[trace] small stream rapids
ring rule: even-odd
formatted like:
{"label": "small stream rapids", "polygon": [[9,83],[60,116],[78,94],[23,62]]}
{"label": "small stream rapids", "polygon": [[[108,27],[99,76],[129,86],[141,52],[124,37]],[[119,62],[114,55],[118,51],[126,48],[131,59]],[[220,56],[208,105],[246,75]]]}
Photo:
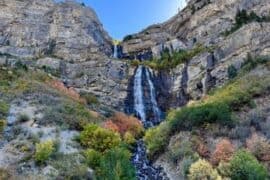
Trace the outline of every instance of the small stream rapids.
{"label": "small stream rapids", "polygon": [[[154,85],[151,79],[152,75],[151,71],[147,68],[143,66],[139,66],[136,71],[134,78],[133,94],[134,100],[134,110],[135,114],[142,122],[145,128],[149,128],[154,126],[159,123],[160,123],[161,119],[161,112],[156,99],[156,93]],[[168,179],[165,172],[163,171],[161,167],[159,168],[154,167],[148,159],[147,157],[145,144],[144,144],[143,140],[138,140],[136,148],[132,158],[132,161],[135,167],[136,171],[137,178],[140,180],[163,180]],[[151,111],[152,117],[148,118],[147,111]]]}

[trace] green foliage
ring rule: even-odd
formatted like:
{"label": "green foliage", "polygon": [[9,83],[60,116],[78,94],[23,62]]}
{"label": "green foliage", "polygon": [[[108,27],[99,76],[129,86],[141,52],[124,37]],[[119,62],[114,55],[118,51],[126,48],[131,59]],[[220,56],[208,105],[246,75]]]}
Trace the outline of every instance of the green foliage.
{"label": "green foliage", "polygon": [[230,163],[222,161],[221,161],[218,166],[217,169],[219,173],[222,177],[229,177],[230,175]]}
{"label": "green foliage", "polygon": [[106,152],[102,157],[102,159],[100,165],[96,170],[97,178],[99,180],[107,179],[114,180],[135,180],[136,178],[135,174],[135,170],[130,161],[131,155],[128,150],[121,148],[114,148]]}
{"label": "green foliage", "polygon": [[192,157],[188,156],[184,158],[181,163],[182,171],[181,173],[186,177],[188,176],[189,172],[189,170],[192,164],[198,160],[199,159]]}
{"label": "green foliage", "polygon": [[75,180],[95,179],[93,176],[93,175],[89,170],[88,166],[84,164],[84,158],[82,155],[75,153],[73,154],[69,154],[63,155],[65,154],[59,154],[56,156],[55,156],[48,161],[48,164],[57,169],[58,173],[56,173],[56,176],[58,177],[49,177],[52,179],[56,179]]}
{"label": "green foliage", "polygon": [[168,120],[170,121],[169,122],[172,132],[176,132],[176,131],[181,129],[182,128],[189,129],[195,126],[200,126],[206,123],[218,123],[224,125],[232,125],[232,118],[230,108],[227,104],[223,103],[219,103],[217,102],[215,103],[205,103],[193,106],[187,107],[182,108],[180,111],[176,111],[173,118]]}
{"label": "green foliage", "polygon": [[209,95],[206,99],[199,101],[191,105],[182,108],[177,110],[173,110],[168,114],[165,122],[161,124],[157,127],[150,129],[146,132],[145,139],[146,144],[149,155],[152,157],[162,152],[168,144],[170,136],[172,136],[174,133],[184,129],[184,130],[191,129],[195,127],[201,126],[207,123],[218,123],[221,125],[230,126],[234,125],[235,121],[233,117],[233,111],[236,111],[246,105],[251,105],[251,101],[253,96],[259,95],[269,90],[270,79],[268,75],[259,76],[252,74],[245,74],[253,68],[257,67],[258,62],[265,62],[260,57],[258,61],[254,59],[245,64],[237,77],[229,83],[223,87],[215,90],[213,94]]}
{"label": "green foliage", "polygon": [[124,135],[123,139],[125,143],[129,144],[130,145],[134,145],[136,143],[136,139],[135,138],[132,134],[133,133],[128,132],[127,131]]}
{"label": "green foliage", "polygon": [[205,160],[203,160],[199,159],[199,160],[191,165],[189,170],[188,179],[191,180],[200,180],[204,179],[213,180],[221,180],[221,178],[217,171],[214,169],[213,168],[211,164]]}
{"label": "green foliage", "polygon": [[22,63],[21,61],[17,61],[15,64],[15,68],[18,69],[25,70],[23,71],[28,71],[28,69],[27,65]]}
{"label": "green foliage", "polygon": [[170,147],[168,152],[168,156],[170,160],[174,163],[177,163],[179,159],[181,159],[185,157],[193,157],[194,153],[193,148],[193,144],[188,140],[183,140],[185,141],[177,142]]}
{"label": "green foliage", "polygon": [[26,122],[30,120],[30,117],[26,114],[20,114],[18,118],[18,121],[21,122]]}
{"label": "green foliage", "polygon": [[84,153],[85,159],[86,157],[86,162],[88,165],[89,166],[93,168],[100,166],[101,161],[102,157],[102,154],[92,149],[87,149]]}
{"label": "green foliage", "polygon": [[0,118],[6,118],[8,114],[9,109],[9,105],[5,102],[0,100]]}
{"label": "green foliage", "polygon": [[232,114],[230,108],[227,104],[223,103],[204,103],[206,104],[201,104],[194,106],[184,107],[180,110],[172,111],[168,114],[166,121],[157,127],[150,129],[147,131],[144,139],[146,143],[149,154],[151,156],[158,154],[165,148],[168,142],[171,135],[178,131],[182,129],[190,129],[193,127],[200,126],[206,123],[218,123],[222,125],[232,125],[233,123]]}
{"label": "green foliage", "polygon": [[250,153],[244,150],[239,150],[233,157],[230,163],[231,177],[232,180],[260,180],[267,179],[268,177],[268,173],[265,167],[259,163],[255,157]]}
{"label": "green foliage", "polygon": [[48,124],[48,123],[55,124],[62,126],[68,126],[68,128],[73,129],[82,130],[85,125],[91,122],[97,122],[97,118],[93,117],[93,116],[89,110],[83,105],[75,102],[69,101],[56,101],[58,102],[55,106],[51,105],[46,108],[44,112],[44,116],[42,118],[39,123],[41,124],[45,122]]}
{"label": "green foliage", "polygon": [[46,162],[53,153],[55,150],[54,146],[54,142],[50,140],[40,143],[36,144],[36,151],[34,157],[36,162],[42,164]]}
{"label": "green foliage", "polygon": [[264,56],[252,57],[253,56],[249,53],[247,56],[246,61],[245,61],[243,65],[242,63],[241,69],[241,73],[244,74],[252,70],[253,69],[255,69],[258,65],[262,64],[266,64],[269,60],[269,57],[265,56],[264,58]]}
{"label": "green foliage", "polygon": [[48,66],[44,66],[46,65],[42,66],[42,70],[47,73],[52,75],[56,77],[60,77],[61,76],[60,71],[52,68]]}
{"label": "green foliage", "polygon": [[88,148],[90,148],[100,152],[103,152],[115,147],[116,147],[120,144],[121,140],[120,135],[110,130],[105,129],[93,124],[88,124],[81,133],[79,138],[82,145]]}
{"label": "green foliage", "polygon": [[248,14],[246,10],[240,10],[242,11],[238,11],[236,15],[235,20],[236,23],[232,26],[230,30],[226,30],[226,31],[222,33],[223,35],[227,36],[233,33],[239,29],[244,25],[253,22],[270,22],[270,16],[261,16],[263,17],[258,16],[253,10],[252,12]]}
{"label": "green foliage", "polygon": [[161,123],[161,125],[157,126],[158,127],[148,129],[145,134],[144,139],[145,142],[147,147],[148,155],[152,158],[162,152],[165,148],[168,142],[168,139],[170,135],[170,128],[168,123],[164,122],[165,123]]}
{"label": "green foliage", "polygon": [[124,37],[123,40],[124,41],[128,41],[132,39],[134,37],[132,35],[128,35]]}
{"label": "green foliage", "polygon": [[192,49],[187,51],[185,50],[180,50],[176,52],[170,53],[168,49],[166,49],[162,52],[161,57],[162,58],[156,59],[152,59],[151,61],[147,61],[143,62],[144,64],[145,65],[150,67],[153,69],[163,70],[167,70],[175,67],[180,64],[185,63],[197,55],[207,51],[211,51],[211,48],[204,47],[203,45],[199,44],[198,44]]}
{"label": "green foliage", "polygon": [[232,65],[228,67],[228,75],[229,79],[232,79],[236,77],[237,75],[237,69]]}
{"label": "green foliage", "polygon": [[85,92],[81,93],[80,92],[80,96],[85,99],[88,105],[95,105],[99,104],[98,98],[94,95],[90,93],[83,93]]}
{"label": "green foliage", "polygon": [[[6,123],[5,122],[7,121],[0,119],[0,134],[1,134],[4,129],[4,127]],[[1,137],[2,136],[0,136],[0,137]]]}

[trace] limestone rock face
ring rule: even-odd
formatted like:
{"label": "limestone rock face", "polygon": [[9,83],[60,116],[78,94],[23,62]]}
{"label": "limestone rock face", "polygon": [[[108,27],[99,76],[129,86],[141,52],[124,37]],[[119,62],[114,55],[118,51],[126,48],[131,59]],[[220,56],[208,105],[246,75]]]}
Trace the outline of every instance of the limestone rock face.
{"label": "limestone rock face", "polygon": [[105,59],[106,60],[93,61],[89,61],[75,64],[67,63],[62,64],[62,73],[66,79],[64,80],[67,86],[75,87],[78,91],[91,93],[96,96],[101,104],[106,106],[112,110],[124,111],[124,103],[127,96],[127,91],[130,79],[134,73],[134,68],[129,66],[127,62],[119,60],[115,60]]}
{"label": "limestone rock face", "polygon": [[56,3],[52,0],[1,0],[0,5],[0,53],[15,56],[22,58],[36,59],[46,56],[52,56],[69,61],[83,61],[97,59],[111,54],[111,39],[108,34],[104,30],[95,13],[91,8],[83,6],[72,1],[68,1],[60,3]]}
{"label": "limestone rock face", "polygon": [[[143,51],[148,51],[153,52],[153,56],[158,55],[156,46],[162,46],[175,39],[186,45],[186,48],[191,48],[197,42],[208,45],[212,45],[224,40],[220,35],[225,30],[230,28],[234,22],[234,18],[238,10],[246,9],[248,12],[253,11],[260,15],[269,15],[269,0],[257,0],[253,1],[247,0],[230,0],[226,1],[222,0],[193,0],[188,3],[187,7],[169,20],[163,23],[151,26],[136,34],[132,35],[125,39],[122,44],[124,53],[129,54],[138,54]],[[180,45],[179,48],[185,48]]]}

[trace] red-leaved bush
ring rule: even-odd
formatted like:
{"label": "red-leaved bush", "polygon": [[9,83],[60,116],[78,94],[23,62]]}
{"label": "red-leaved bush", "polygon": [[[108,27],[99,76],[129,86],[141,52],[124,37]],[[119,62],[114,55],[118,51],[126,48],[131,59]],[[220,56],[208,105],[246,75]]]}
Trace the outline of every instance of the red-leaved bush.
{"label": "red-leaved bush", "polygon": [[81,98],[79,93],[75,91],[75,89],[71,87],[69,88],[66,87],[63,83],[63,82],[56,80],[52,80],[47,82],[51,87],[59,91],[69,97],[72,98],[72,99],[82,103],[86,103],[86,100]]}
{"label": "red-leaved bush", "polygon": [[247,140],[246,145],[248,150],[258,158],[259,160],[264,161],[270,161],[270,144],[268,140],[264,137],[259,135],[256,133],[254,133],[251,137],[251,138]]}
{"label": "red-leaved bush", "polygon": [[134,137],[137,137],[142,134],[143,130],[143,126],[141,122],[136,118],[132,116],[129,116],[123,113],[118,112],[103,124],[104,128],[110,129],[115,131],[116,129],[123,137],[126,132],[130,132]]}
{"label": "red-leaved bush", "polygon": [[103,125],[104,128],[107,129],[111,130],[115,132],[119,132],[119,129],[117,125],[115,124],[110,120],[108,121],[106,121]]}
{"label": "red-leaved bush", "polygon": [[222,161],[227,162],[229,161],[233,154],[235,150],[234,146],[233,145],[230,141],[231,140],[226,139],[222,139],[216,146],[215,151],[213,153],[211,158],[212,164],[217,165]]}

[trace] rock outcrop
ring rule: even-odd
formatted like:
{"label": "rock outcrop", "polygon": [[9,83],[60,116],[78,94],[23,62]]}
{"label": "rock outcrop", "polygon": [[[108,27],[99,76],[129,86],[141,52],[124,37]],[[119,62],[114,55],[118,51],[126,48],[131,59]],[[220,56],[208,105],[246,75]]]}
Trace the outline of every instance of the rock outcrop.
{"label": "rock outcrop", "polygon": [[71,62],[94,60],[111,54],[111,39],[107,33],[103,28],[95,13],[91,8],[83,6],[70,0],[56,4],[53,0],[3,0],[0,3],[0,53],[15,56],[22,58],[37,59],[47,56],[56,57]]}
{"label": "rock outcrop", "polygon": [[173,49],[182,48],[190,48],[197,42],[209,45],[215,44],[224,40],[219,34],[227,29],[228,29],[233,25],[236,14],[238,10],[242,10],[244,9],[250,12],[253,11],[260,16],[265,15],[269,15],[269,2],[266,0],[259,1],[259,0],[252,1],[246,0],[232,0],[228,1],[216,0],[193,0],[188,3],[187,7],[169,20],[160,24],[153,25],[136,34],[130,35],[125,38],[122,44],[124,53],[131,56],[138,55],[144,52],[158,54],[156,50],[156,46],[164,46],[172,41],[176,42]]}
{"label": "rock outcrop", "polygon": [[67,86],[73,86],[79,91],[86,91],[98,97],[100,103],[112,109],[123,110],[124,106],[123,103],[126,95],[126,91],[129,77],[132,76],[133,71],[127,66],[127,62],[121,61],[114,61],[109,58],[112,54],[112,39],[104,29],[95,12],[89,7],[84,6],[71,0],[57,3],[52,0],[1,0],[0,5],[0,64],[13,65],[18,61],[31,66],[48,69],[55,72],[64,81]]}

